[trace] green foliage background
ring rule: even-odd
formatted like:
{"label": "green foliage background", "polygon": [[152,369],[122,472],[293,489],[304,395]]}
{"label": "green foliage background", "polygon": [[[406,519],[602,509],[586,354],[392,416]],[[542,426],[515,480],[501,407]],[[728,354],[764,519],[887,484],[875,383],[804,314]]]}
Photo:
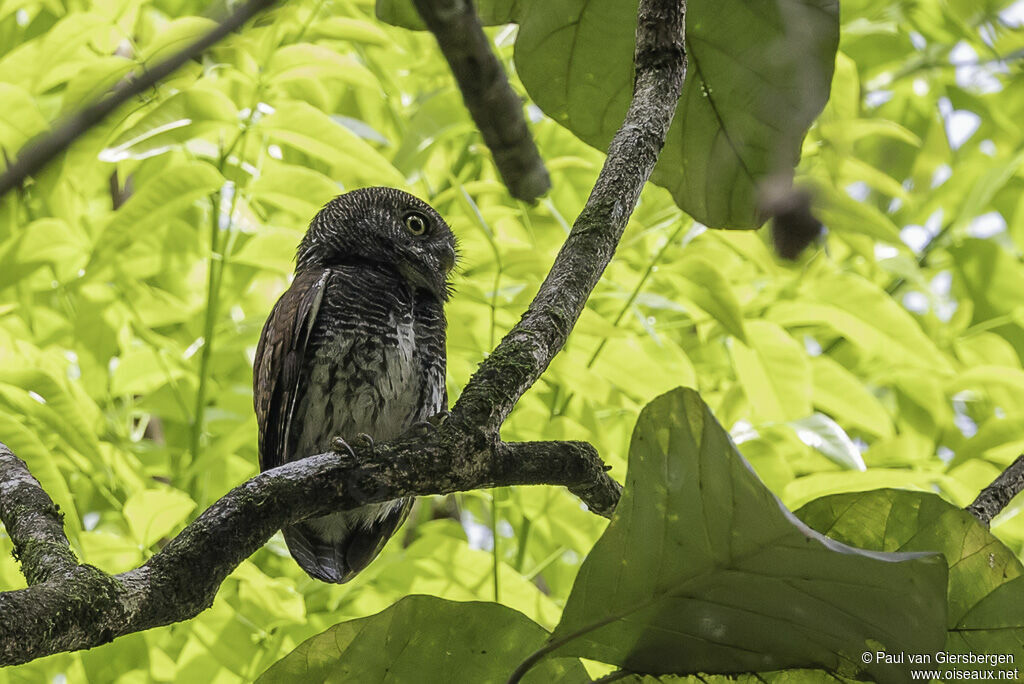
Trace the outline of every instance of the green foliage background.
{"label": "green foliage background", "polygon": [[[552,193],[533,208],[508,199],[431,36],[381,24],[366,0],[300,0],[283,4],[90,132],[22,194],[0,199],[0,438],[27,462],[64,512],[71,543],[82,560],[112,573],[136,567],[217,497],[256,472],[256,429],[251,407],[251,361],[261,325],[291,272],[294,247],[316,209],[341,190],[376,184],[399,185],[431,201],[460,237],[463,259],[449,313],[449,393],[452,398],[529,302],[596,178],[603,156],[531,107],[532,130],[554,180]],[[519,405],[502,432],[507,439],[581,439],[594,443],[619,480],[639,408],[678,384],[696,387],[768,486],[792,509],[826,494],[890,486],[933,491],[962,507],[1024,448],[1024,171],[1024,86],[1019,59],[1024,33],[999,18],[1009,2],[848,0],[842,4],[842,35],[830,101],[805,141],[798,177],[817,190],[828,243],[793,266],[776,262],[762,233],[705,231],[677,208],[667,190],[649,185],[612,263],[563,353]],[[338,622],[379,612],[412,592],[457,599],[499,600],[552,629],[582,561],[606,525],[557,488],[517,488],[420,501],[405,528],[368,570],[344,587],[317,583],[298,571],[278,537],[230,575],[212,608],[190,622],[125,637],[108,646],[0,671],[5,681],[244,681],[253,679],[300,642]],[[212,26],[204,3],[191,0],[103,0],[94,3],[0,1],[0,147],[11,157],[33,136],[121,79],[139,62],[167,55]],[[1024,523],[1012,503],[992,531],[1019,554],[1024,544]],[[0,588],[25,586],[0,532]],[[488,28],[511,71],[514,28]]]}

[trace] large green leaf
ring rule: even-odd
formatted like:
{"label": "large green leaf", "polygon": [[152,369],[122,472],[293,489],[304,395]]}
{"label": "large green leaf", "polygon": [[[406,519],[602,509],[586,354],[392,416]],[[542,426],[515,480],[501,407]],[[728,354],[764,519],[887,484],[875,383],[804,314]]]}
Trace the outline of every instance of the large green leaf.
{"label": "large green leaf", "polygon": [[137,492],[126,500],[123,511],[132,535],[142,548],[147,548],[182,524],[195,507],[195,502],[187,495],[177,490],[168,489],[149,489]]}
{"label": "large green leaf", "polygon": [[[802,139],[828,98],[838,40],[838,4],[837,0],[690,0],[687,7],[686,43],[688,69],[676,116],[652,179],[670,190],[677,204],[700,222],[716,228],[756,228],[764,221],[757,209],[758,185],[773,174],[790,175],[799,158]],[[622,122],[632,95],[637,0],[553,0],[546,2],[493,1],[481,3],[480,14],[485,23],[519,22],[520,26],[515,48],[516,71],[534,102],[547,114],[589,144],[604,150]],[[384,21],[409,28],[424,28],[409,0],[377,0],[377,14]]]}
{"label": "large green leaf", "polygon": [[[719,228],[754,228],[762,222],[756,209],[757,185],[772,173],[790,174],[799,158],[801,140],[827,99],[838,38],[838,3],[833,0],[750,0],[738,1],[694,0],[688,3],[686,25],[687,75],[676,116],[652,179],[672,192],[677,204],[700,222]],[[604,150],[623,119],[631,97],[637,0],[555,0],[528,4],[520,10],[520,30],[515,51],[517,71],[532,99],[550,116],[590,144]]]}
{"label": "large green leaf", "polygon": [[1024,660],[1024,568],[1016,555],[969,514],[930,493],[886,489],[866,492],[839,494],[814,500],[797,511],[797,515],[816,530],[827,530],[831,537],[860,547],[884,551],[907,551],[934,550],[944,554],[949,566],[947,652],[967,654],[1011,654],[1017,664]]}
{"label": "large green leaf", "polygon": [[[304,642],[260,677],[260,684],[281,684],[293,682],[416,683],[421,684],[459,682],[488,683],[504,682],[517,663],[543,642],[548,634],[544,629],[517,611],[499,604],[480,602],[453,602],[430,596],[412,595],[375,615],[338,624]],[[544,662],[526,681],[537,682],[590,682],[581,664],[573,659]]]}
{"label": "large green leaf", "polygon": [[680,388],[653,401],[641,414],[631,443],[626,488],[610,526],[584,562],[548,649],[552,655],[573,655],[606,661],[637,673],[730,673],[816,666],[847,675],[865,673],[879,681],[903,681],[904,671],[883,663],[862,664],[861,655],[866,650],[929,652],[942,646],[945,617],[946,566],[941,556],[925,554],[885,554],[858,550],[824,537],[803,525],[761,484],[695,391]]}
{"label": "large green leaf", "polygon": [[813,386],[813,403],[840,421],[880,437],[889,437],[893,435],[892,419],[879,400],[864,386],[863,382],[844,367],[827,356],[819,356],[811,359]]}

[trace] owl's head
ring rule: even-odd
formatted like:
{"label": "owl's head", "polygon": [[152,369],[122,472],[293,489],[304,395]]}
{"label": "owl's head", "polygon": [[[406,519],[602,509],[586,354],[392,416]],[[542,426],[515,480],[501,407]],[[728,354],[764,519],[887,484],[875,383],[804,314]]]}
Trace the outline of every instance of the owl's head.
{"label": "owl's head", "polygon": [[448,277],[456,261],[456,243],[454,235],[442,217],[428,204],[408,193],[390,187],[371,187],[342,194],[326,204],[313,220],[298,249],[296,270],[337,265],[376,265],[397,270],[412,288],[429,290],[442,300],[447,300],[449,293]]}

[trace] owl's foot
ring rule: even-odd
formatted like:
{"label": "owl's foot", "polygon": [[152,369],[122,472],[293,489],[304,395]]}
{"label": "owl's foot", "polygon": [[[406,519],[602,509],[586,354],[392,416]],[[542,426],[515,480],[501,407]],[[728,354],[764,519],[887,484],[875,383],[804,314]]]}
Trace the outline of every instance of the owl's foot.
{"label": "owl's foot", "polygon": [[365,433],[358,433],[355,437],[353,441],[355,441],[372,452],[375,447],[375,443],[373,439],[369,434]]}
{"label": "owl's foot", "polygon": [[345,453],[355,461],[356,457],[355,453],[350,445],[340,436],[336,436],[331,441],[331,447],[334,452],[340,454]]}
{"label": "owl's foot", "polygon": [[439,427],[445,423],[450,415],[449,411],[443,411],[424,420],[418,421],[409,428],[409,434],[423,438],[428,437],[433,435]]}

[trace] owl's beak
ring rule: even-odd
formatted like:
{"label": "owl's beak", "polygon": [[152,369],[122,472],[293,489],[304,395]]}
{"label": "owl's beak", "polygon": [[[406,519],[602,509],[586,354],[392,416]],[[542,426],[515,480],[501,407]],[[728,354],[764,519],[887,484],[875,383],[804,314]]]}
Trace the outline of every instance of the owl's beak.
{"label": "owl's beak", "polygon": [[454,248],[449,246],[441,255],[439,261],[444,273],[447,274],[454,268],[456,261],[456,254]]}

